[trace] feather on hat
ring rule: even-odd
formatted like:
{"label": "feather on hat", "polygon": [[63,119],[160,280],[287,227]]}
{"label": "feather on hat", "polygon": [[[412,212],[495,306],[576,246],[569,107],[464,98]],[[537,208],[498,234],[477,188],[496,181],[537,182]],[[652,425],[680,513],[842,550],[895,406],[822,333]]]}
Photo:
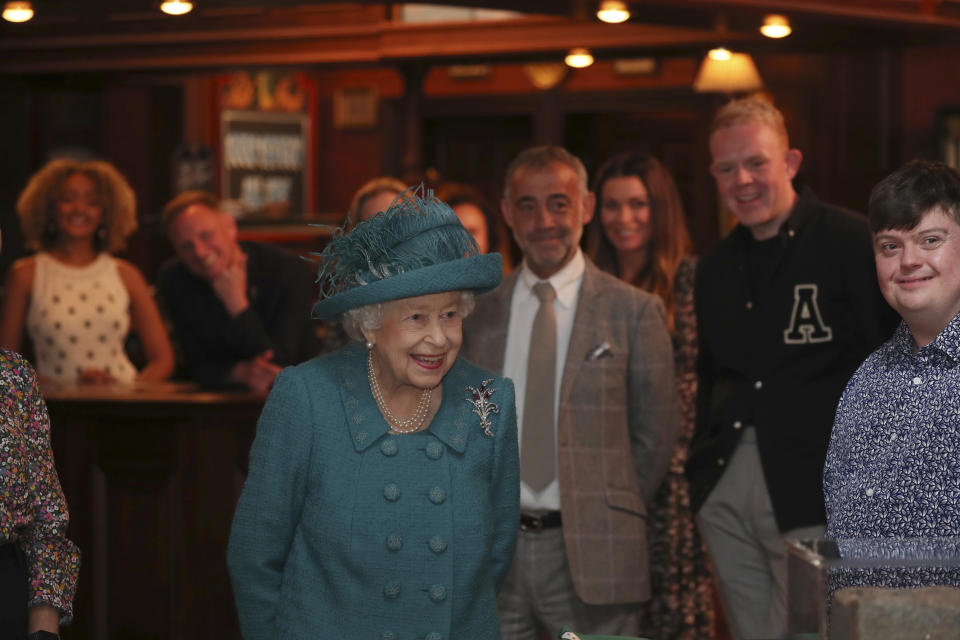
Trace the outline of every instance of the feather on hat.
{"label": "feather on hat", "polygon": [[498,254],[480,255],[474,240],[462,225],[454,212],[422,185],[408,190],[396,198],[386,210],[346,231],[344,226],[333,229],[333,236],[323,251],[318,254],[320,298],[313,307],[312,316],[324,320],[334,319],[347,310],[379,302],[455,290],[469,290],[479,293],[492,290],[502,278],[502,257]]}

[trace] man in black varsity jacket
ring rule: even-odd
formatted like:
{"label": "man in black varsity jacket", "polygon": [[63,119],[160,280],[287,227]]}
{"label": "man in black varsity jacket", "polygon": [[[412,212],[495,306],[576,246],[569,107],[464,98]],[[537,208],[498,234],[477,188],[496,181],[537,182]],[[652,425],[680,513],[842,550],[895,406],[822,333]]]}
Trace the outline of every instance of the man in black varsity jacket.
{"label": "man in black varsity jacket", "polygon": [[776,638],[786,634],[786,574],[784,538],[822,537],[825,524],[822,473],[835,407],[849,377],[864,358],[890,335],[897,319],[880,295],[874,268],[871,238],[864,218],[818,201],[807,188],[798,194],[791,183],[803,159],[800,150],[790,148],[782,114],[765,100],[747,99],[730,102],[716,114],[711,129],[712,170],[721,199],[740,224],[699,262],[694,297],[700,342],[698,366],[699,383],[696,430],[687,468],[697,519],[711,555],[732,634],[736,638]]}

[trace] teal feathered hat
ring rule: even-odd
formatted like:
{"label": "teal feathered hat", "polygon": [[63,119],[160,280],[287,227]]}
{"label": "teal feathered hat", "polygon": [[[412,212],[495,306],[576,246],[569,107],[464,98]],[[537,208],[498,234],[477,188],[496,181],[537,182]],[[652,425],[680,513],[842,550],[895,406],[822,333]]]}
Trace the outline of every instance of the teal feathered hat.
{"label": "teal feathered hat", "polygon": [[386,211],[358,224],[346,233],[343,227],[333,229],[333,237],[323,251],[318,254],[320,298],[311,311],[314,318],[332,320],[347,310],[379,302],[455,290],[469,290],[480,294],[498,286],[502,276],[502,257],[498,254],[480,255],[475,242],[449,206],[434,197],[433,192],[421,185],[398,196]]}

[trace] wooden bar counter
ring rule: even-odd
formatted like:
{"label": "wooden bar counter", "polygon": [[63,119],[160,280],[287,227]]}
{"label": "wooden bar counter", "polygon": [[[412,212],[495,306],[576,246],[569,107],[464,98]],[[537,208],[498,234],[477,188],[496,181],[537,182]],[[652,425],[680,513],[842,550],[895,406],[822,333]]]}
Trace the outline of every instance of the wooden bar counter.
{"label": "wooden bar counter", "polygon": [[71,515],[69,535],[81,548],[82,560],[73,624],[62,632],[63,640],[172,640],[240,638],[225,561],[225,552],[234,508],[246,473],[248,453],[264,398],[241,391],[206,391],[179,382],[148,385],[43,387],[51,418],[53,451]]}

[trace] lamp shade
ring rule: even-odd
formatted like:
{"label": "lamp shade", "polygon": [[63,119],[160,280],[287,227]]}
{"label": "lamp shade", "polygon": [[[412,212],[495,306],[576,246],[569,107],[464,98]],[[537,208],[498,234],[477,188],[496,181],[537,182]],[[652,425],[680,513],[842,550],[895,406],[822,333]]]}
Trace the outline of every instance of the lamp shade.
{"label": "lamp shade", "polygon": [[705,56],[693,84],[694,90],[698,92],[712,92],[731,93],[752,91],[762,88],[763,82],[750,55],[743,53],[732,53],[728,60],[716,60],[709,56]]}

